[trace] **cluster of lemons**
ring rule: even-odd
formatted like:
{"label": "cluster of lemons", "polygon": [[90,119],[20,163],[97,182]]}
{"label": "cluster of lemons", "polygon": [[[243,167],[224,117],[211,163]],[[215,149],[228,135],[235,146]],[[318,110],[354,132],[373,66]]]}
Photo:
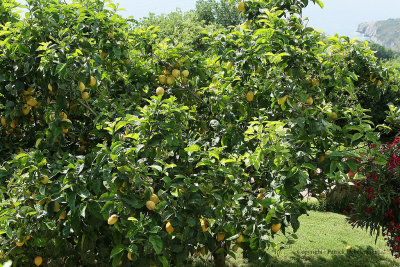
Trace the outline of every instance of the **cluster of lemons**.
{"label": "cluster of lemons", "polygon": [[[85,101],[89,99],[90,96],[88,92],[84,90],[86,89],[86,87],[84,83],[82,82],[81,81],[78,85],[78,90],[81,92],[81,96]],[[90,76],[90,81],[89,85],[92,87],[96,85],[97,83],[96,77]]]}
{"label": "cluster of lemons", "polygon": [[382,85],[382,81],[376,78],[376,76],[375,78],[373,74],[370,74],[370,81],[378,86],[378,87]]}
{"label": "cluster of lemons", "polygon": [[[162,85],[166,85],[170,86],[174,83],[176,79],[182,76],[182,83],[183,85],[187,85],[189,81],[188,78],[190,74],[188,70],[183,70],[181,73],[181,71],[177,69],[173,69],[172,72],[168,69],[165,69],[163,74],[159,76],[159,81]],[[164,95],[165,91],[163,87],[161,86],[156,89],[156,94],[159,95]]]}

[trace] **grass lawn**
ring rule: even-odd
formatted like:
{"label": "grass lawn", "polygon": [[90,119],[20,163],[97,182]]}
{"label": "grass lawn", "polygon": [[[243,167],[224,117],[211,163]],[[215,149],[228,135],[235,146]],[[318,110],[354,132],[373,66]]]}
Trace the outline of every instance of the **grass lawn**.
{"label": "grass lawn", "polygon": [[[297,242],[284,250],[278,255],[276,255],[272,266],[276,267],[299,266],[315,266],[334,267],[341,266],[345,267],[350,266],[377,266],[381,267],[392,266],[400,266],[400,260],[395,260],[392,256],[382,237],[378,237],[377,243],[375,245],[375,236],[371,237],[368,232],[357,228],[353,229],[349,224],[345,222],[345,216],[335,213],[310,211],[309,216],[305,215],[300,217],[300,228],[297,233],[299,238]],[[238,252],[236,261],[230,257],[227,261],[227,266],[240,266],[249,267],[253,265],[246,262]],[[197,261],[195,266],[213,266],[209,263]],[[281,234],[276,240],[283,240],[285,239]],[[351,245],[351,249],[346,248]]]}

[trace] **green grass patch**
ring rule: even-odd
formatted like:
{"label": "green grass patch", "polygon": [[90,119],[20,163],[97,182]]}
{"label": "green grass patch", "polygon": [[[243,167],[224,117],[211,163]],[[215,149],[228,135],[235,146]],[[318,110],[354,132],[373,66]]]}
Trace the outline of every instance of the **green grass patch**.
{"label": "green grass patch", "polygon": [[[370,236],[369,232],[357,228],[353,229],[345,220],[345,216],[336,213],[326,212],[310,211],[309,216],[305,215],[300,217],[301,226],[297,233],[299,239],[296,243],[282,250],[279,255],[274,255],[274,261],[272,266],[276,267],[309,266],[322,266],[326,267],[347,266],[377,266],[381,267],[392,266],[400,266],[400,260],[396,260],[391,255],[389,249],[385,244],[383,237],[379,237],[375,245],[375,236]],[[242,258],[241,253],[237,253],[237,259],[228,256],[227,261],[227,266],[249,267],[258,265],[253,265]],[[194,266],[212,266],[211,263],[200,259],[196,259]],[[282,241],[286,238],[281,233],[276,236],[276,241]]]}

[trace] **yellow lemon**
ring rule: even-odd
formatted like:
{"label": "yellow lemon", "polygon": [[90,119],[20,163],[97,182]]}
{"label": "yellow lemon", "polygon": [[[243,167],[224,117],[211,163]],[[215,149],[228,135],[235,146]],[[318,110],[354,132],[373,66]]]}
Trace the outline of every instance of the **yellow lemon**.
{"label": "yellow lemon", "polygon": [[159,78],[159,82],[162,84],[166,84],[167,82],[167,77],[164,75],[160,75]]}
{"label": "yellow lemon", "polygon": [[150,201],[152,201],[156,204],[160,203],[159,202],[159,198],[156,194],[152,194],[150,197]]}
{"label": "yellow lemon", "polygon": [[272,231],[276,233],[277,232],[281,229],[281,223],[277,224],[273,224],[272,227]]}
{"label": "yellow lemon", "polygon": [[78,86],[78,90],[82,92],[86,89],[85,84],[82,82],[80,82]]}
{"label": "yellow lemon", "polygon": [[168,76],[167,80],[167,84],[170,85],[172,85],[173,84],[175,80],[174,76]]}
{"label": "yellow lemon", "polygon": [[156,206],[154,202],[150,200],[146,202],[146,205],[147,209],[151,210],[151,211],[155,210]]}
{"label": "yellow lemon", "polygon": [[118,220],[118,215],[114,214],[112,215],[108,218],[108,224],[111,225],[115,224]]}
{"label": "yellow lemon", "polygon": [[41,256],[36,256],[34,260],[34,264],[37,266],[40,266],[42,264],[43,260]]}
{"label": "yellow lemon", "polygon": [[382,85],[382,81],[378,80],[376,84],[378,87]]}
{"label": "yellow lemon", "polygon": [[68,118],[66,113],[62,112],[60,112],[59,115],[63,120],[64,118],[64,120]]}
{"label": "yellow lemon", "polygon": [[180,74],[180,71],[178,69],[174,69],[172,72],[172,76],[176,78],[178,78]]}
{"label": "yellow lemon", "polygon": [[131,261],[133,261],[132,255],[133,254],[129,252],[127,255],[127,258]]}
{"label": "yellow lemon", "polygon": [[224,240],[225,236],[226,235],[222,233],[218,233],[217,236],[217,241],[220,242]]}
{"label": "yellow lemon", "polygon": [[232,62],[228,62],[227,64],[227,68],[226,66],[227,70],[231,70],[233,65],[233,63]]}
{"label": "yellow lemon", "polygon": [[95,77],[91,76],[90,79],[90,83],[88,84],[92,87],[96,85],[97,83],[97,81]]}
{"label": "yellow lemon", "polygon": [[113,39],[114,38],[114,34],[110,32],[109,31],[108,36],[109,38]]}
{"label": "yellow lemon", "polygon": [[19,248],[20,247],[24,245],[24,241],[20,241],[22,242],[16,242],[16,244]]}
{"label": "yellow lemon", "polygon": [[164,95],[165,91],[163,87],[159,87],[156,89],[156,93],[158,96],[163,95]]}
{"label": "yellow lemon", "polygon": [[320,84],[318,79],[314,78],[311,80],[313,86],[319,86]]}
{"label": "yellow lemon", "polygon": [[254,93],[251,91],[249,91],[246,96],[247,101],[252,102],[254,99]]}
{"label": "yellow lemon", "polygon": [[184,70],[183,72],[182,70],[182,74],[184,77],[188,77],[189,75],[189,71],[188,70]]}
{"label": "yellow lemon", "polygon": [[166,225],[166,230],[169,234],[170,233],[174,232],[174,229],[171,223],[168,221]]}
{"label": "yellow lemon", "polygon": [[210,228],[205,226],[207,226],[207,219],[202,219],[200,220],[201,222],[202,231],[205,232],[209,230]]}
{"label": "yellow lemon", "polygon": [[10,123],[10,126],[13,130],[16,126],[16,123],[17,122],[13,121]]}
{"label": "yellow lemon", "polygon": [[23,109],[22,107],[22,111],[24,115],[28,115],[31,109],[31,108],[28,104],[24,104]]}
{"label": "yellow lemon", "polygon": [[184,78],[182,81],[183,85],[187,85],[189,81],[187,78]]}
{"label": "yellow lemon", "polygon": [[66,219],[66,212],[64,211],[59,215],[59,219],[62,220]]}
{"label": "yellow lemon", "polygon": [[313,103],[313,99],[311,96],[307,98],[307,103],[308,105],[312,105]]}
{"label": "yellow lemon", "polygon": [[43,175],[41,176],[42,178],[41,183],[46,184],[49,182],[49,177],[47,175]]}
{"label": "yellow lemon", "polygon": [[27,104],[30,106],[36,106],[38,103],[35,98],[31,97],[27,98]]}
{"label": "yellow lemon", "polygon": [[238,239],[237,238],[237,243],[241,243],[242,242],[244,238],[243,239],[243,235],[240,235]]}
{"label": "yellow lemon", "polygon": [[2,116],[1,119],[1,124],[2,126],[6,126],[6,120],[4,116]]}
{"label": "yellow lemon", "polygon": [[85,100],[89,99],[89,93],[87,92],[83,92],[81,95],[81,97]]}
{"label": "yellow lemon", "polygon": [[261,193],[260,192],[257,196],[257,199],[260,200],[264,199],[264,195]]}
{"label": "yellow lemon", "polygon": [[49,92],[50,91],[53,91],[53,88],[51,84],[49,82],[48,87]]}
{"label": "yellow lemon", "polygon": [[287,99],[287,95],[283,97],[278,100],[278,104],[281,105],[285,103]]}
{"label": "yellow lemon", "polygon": [[243,12],[245,11],[245,6],[244,2],[239,2],[238,5],[237,10]]}

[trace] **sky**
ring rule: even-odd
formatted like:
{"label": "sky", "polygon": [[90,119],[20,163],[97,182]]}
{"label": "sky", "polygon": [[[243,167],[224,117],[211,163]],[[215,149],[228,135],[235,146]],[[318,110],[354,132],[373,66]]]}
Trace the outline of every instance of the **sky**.
{"label": "sky", "polygon": [[325,32],[329,35],[333,35],[337,33],[340,35],[346,35],[350,37],[354,37],[358,36],[356,32],[358,25],[363,22],[368,22],[381,20],[385,20],[391,18],[400,18],[400,0],[323,0],[324,6],[323,10],[317,5],[310,5],[304,12],[305,16],[309,17],[309,25]]}
{"label": "sky", "polygon": [[[304,16],[310,17],[308,25],[316,28],[325,32],[329,35],[339,34],[340,35],[346,35],[353,38],[359,36],[356,32],[358,25],[363,22],[382,20],[393,18],[400,18],[400,0],[322,0],[324,4],[323,10],[317,5],[311,4],[304,12]],[[133,16],[136,19],[146,16],[151,12],[156,14],[167,13],[174,11],[179,8],[183,11],[187,11],[195,8],[196,0],[114,0],[114,3],[118,3],[126,11],[121,11],[120,14],[125,17]]]}

